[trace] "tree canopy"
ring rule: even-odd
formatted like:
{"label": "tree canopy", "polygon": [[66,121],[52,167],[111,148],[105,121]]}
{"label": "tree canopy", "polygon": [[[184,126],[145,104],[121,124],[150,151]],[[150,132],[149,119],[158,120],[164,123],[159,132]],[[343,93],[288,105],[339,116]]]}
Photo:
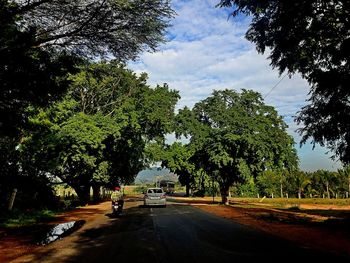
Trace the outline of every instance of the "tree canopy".
{"label": "tree canopy", "polygon": [[30,47],[43,47],[47,49],[63,50],[81,55],[91,55],[91,56],[112,54],[117,58],[122,60],[135,58],[140,52],[146,49],[150,50],[154,50],[160,42],[164,40],[164,31],[167,27],[170,19],[173,17],[174,13],[171,8],[169,0],[79,0],[73,1],[49,0],[31,0],[27,1],[13,0],[8,0],[6,4],[9,10],[7,14],[11,17],[15,17],[18,21],[17,25],[21,31],[27,31],[32,32],[33,40]]}
{"label": "tree canopy", "polygon": [[215,91],[211,96],[200,102],[196,103],[192,110],[187,108],[180,110],[176,119],[177,135],[182,134],[190,136],[190,143],[194,151],[192,159],[198,168],[202,168],[210,176],[214,178],[220,185],[223,202],[227,201],[229,187],[238,182],[243,182],[252,177],[256,177],[260,172],[268,169],[291,170],[297,168],[297,158],[293,140],[286,132],[287,125],[272,107],[264,104],[260,94],[252,91],[243,90],[241,94],[232,90]]}
{"label": "tree canopy", "polygon": [[1,85],[0,106],[0,134],[11,135],[18,134],[26,119],[25,108],[31,104],[36,105],[48,105],[62,96],[68,86],[67,73],[75,73],[74,66],[87,59],[100,59],[104,57],[113,57],[121,61],[133,59],[143,51],[154,51],[164,40],[164,32],[174,14],[168,0],[111,0],[85,0],[71,1],[49,0],[30,0],[26,1],[14,0],[0,1],[0,81]]}
{"label": "tree canopy", "polygon": [[268,50],[272,67],[278,69],[281,74],[285,71],[290,74],[299,73],[308,81],[311,87],[309,105],[302,108],[296,121],[305,125],[299,131],[303,136],[302,144],[311,137],[313,142],[328,146],[343,163],[350,163],[350,123],[346,120],[350,119],[350,91],[349,87],[350,79],[350,2],[346,0],[298,0],[294,1],[272,0],[262,1],[220,0],[219,7],[233,7],[232,16],[243,14],[253,17],[245,37],[255,44],[258,51],[262,53]]}
{"label": "tree canopy", "polygon": [[82,67],[78,73],[70,76],[72,83],[65,98],[48,108],[40,109],[32,108],[30,123],[22,145],[24,155],[30,158],[23,169],[34,165],[40,171],[57,176],[75,189],[81,200],[86,202],[90,187],[111,186],[121,182],[128,183],[132,182],[137,173],[146,165],[144,155],[146,145],[152,141],[164,141],[164,136],[173,127],[174,107],[179,97],[178,92],[171,90],[165,85],[152,88],[146,84],[147,77],[144,73],[139,77],[116,62],[96,63]]}
{"label": "tree canopy", "polygon": [[64,92],[67,86],[66,76],[68,72],[74,72],[74,65],[77,61],[75,57],[69,56],[64,53],[59,54],[54,52],[50,53],[40,48],[30,48],[33,41],[33,33],[30,31],[22,31],[18,26],[18,20],[12,16],[10,11],[11,7],[6,1],[1,1],[0,6],[0,100],[0,135],[12,135],[17,134],[25,119],[24,110],[32,103],[38,105],[46,105],[58,99]]}

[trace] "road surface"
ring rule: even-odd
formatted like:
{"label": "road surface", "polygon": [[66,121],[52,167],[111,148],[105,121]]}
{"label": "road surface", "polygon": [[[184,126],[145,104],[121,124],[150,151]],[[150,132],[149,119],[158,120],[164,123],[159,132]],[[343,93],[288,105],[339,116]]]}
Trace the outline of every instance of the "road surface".
{"label": "road surface", "polygon": [[[319,251],[314,251],[283,240],[208,213],[188,205],[170,204],[166,208],[146,207],[138,206],[126,209],[121,218],[108,218],[107,223],[101,226],[87,229],[78,233],[79,237],[66,248],[57,249],[53,248],[35,258],[29,260],[39,262],[168,262],[198,262],[202,263],[209,262],[252,262],[256,260],[264,262],[306,261],[317,262],[340,262],[345,260]],[[61,240],[56,242],[65,242]]]}

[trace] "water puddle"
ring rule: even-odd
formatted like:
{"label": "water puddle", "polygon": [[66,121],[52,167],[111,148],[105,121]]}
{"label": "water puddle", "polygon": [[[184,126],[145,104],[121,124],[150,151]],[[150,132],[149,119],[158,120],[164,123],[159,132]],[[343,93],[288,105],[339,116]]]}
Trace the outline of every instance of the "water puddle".
{"label": "water puddle", "polygon": [[62,238],[69,235],[84,225],[85,221],[86,220],[80,220],[76,221],[73,221],[55,225],[42,235],[36,240],[40,240],[36,243],[39,245],[46,245]]}

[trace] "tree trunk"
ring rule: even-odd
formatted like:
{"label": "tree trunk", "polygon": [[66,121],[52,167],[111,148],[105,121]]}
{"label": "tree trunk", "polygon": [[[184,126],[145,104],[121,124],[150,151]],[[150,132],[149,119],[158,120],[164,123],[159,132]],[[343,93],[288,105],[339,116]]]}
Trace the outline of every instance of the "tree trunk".
{"label": "tree trunk", "polygon": [[301,191],[299,189],[298,194],[298,198],[301,199]]}
{"label": "tree trunk", "polygon": [[79,200],[81,204],[81,205],[85,205],[89,203],[90,199],[90,187],[88,186],[72,186],[76,192],[78,196]]}
{"label": "tree trunk", "polygon": [[9,201],[8,206],[8,211],[11,211],[13,207],[17,191],[17,190],[18,189],[14,188]]}
{"label": "tree trunk", "polygon": [[280,187],[280,197],[283,198],[283,185],[281,182]]}
{"label": "tree trunk", "polygon": [[189,197],[190,195],[190,185],[188,182],[186,185],[186,197]]}
{"label": "tree trunk", "polygon": [[229,186],[223,185],[221,185],[220,189],[222,200],[222,204],[229,205],[229,199],[228,201],[229,191]]}
{"label": "tree trunk", "polygon": [[100,195],[100,186],[96,184],[92,186],[93,192],[93,202],[95,203],[97,203],[101,200]]}
{"label": "tree trunk", "polygon": [[328,181],[326,181],[326,186],[327,196],[329,200],[330,198],[329,185]]}

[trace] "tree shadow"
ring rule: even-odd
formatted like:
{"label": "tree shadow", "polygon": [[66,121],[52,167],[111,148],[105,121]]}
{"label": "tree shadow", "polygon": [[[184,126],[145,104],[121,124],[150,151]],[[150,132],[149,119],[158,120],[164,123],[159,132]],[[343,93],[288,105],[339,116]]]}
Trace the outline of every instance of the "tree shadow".
{"label": "tree shadow", "polygon": [[[98,262],[119,261],[150,262],[157,262],[154,244],[156,243],[153,222],[146,209],[139,209],[139,207],[127,208],[125,214],[116,220],[110,220],[107,224],[94,228],[86,229],[76,233],[77,236],[69,248],[70,252],[63,255],[60,253],[61,245],[56,247],[54,246],[50,249],[36,254],[32,260],[33,262],[37,262],[45,258],[51,259],[47,262]],[[106,216],[110,218],[115,218],[111,213],[107,213]]]}

